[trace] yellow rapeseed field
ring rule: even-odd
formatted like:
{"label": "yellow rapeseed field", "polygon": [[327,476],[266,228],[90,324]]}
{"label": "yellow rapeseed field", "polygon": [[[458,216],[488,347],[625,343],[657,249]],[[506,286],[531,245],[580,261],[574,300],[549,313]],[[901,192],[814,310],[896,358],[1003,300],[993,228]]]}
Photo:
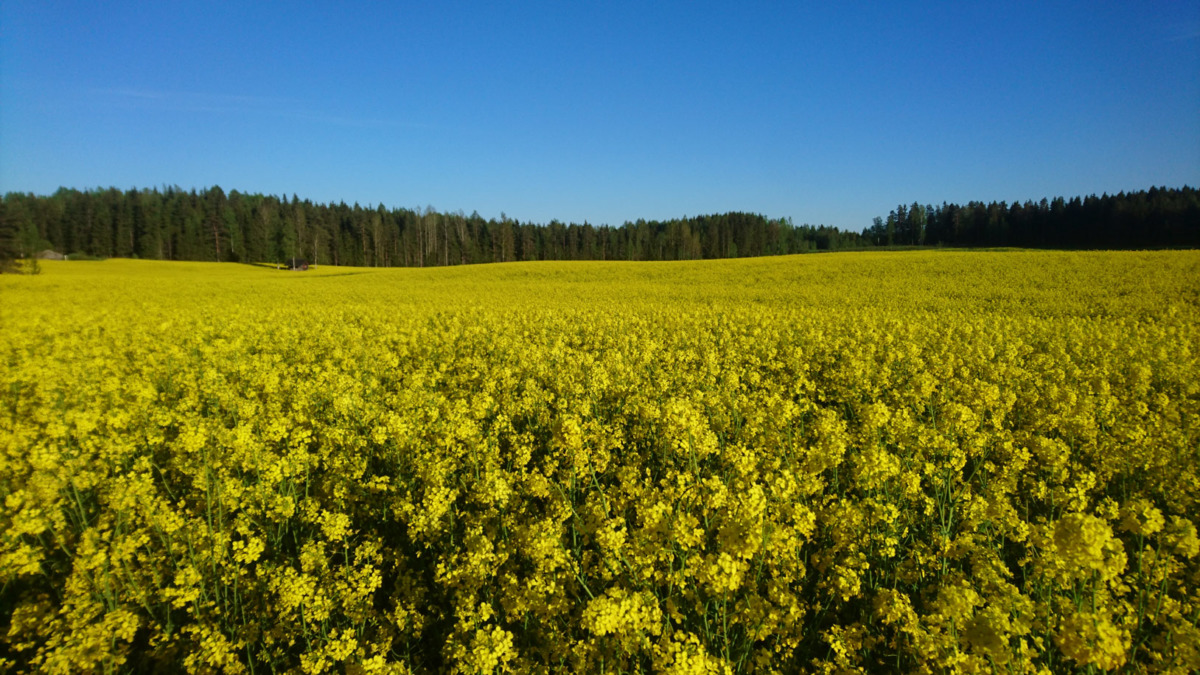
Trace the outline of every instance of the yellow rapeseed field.
{"label": "yellow rapeseed field", "polygon": [[525,263],[433,269],[322,269],[301,273],[238,265],[125,261],[45,263],[40,276],[0,276],[0,672],[404,673],[571,672],[1195,672],[1200,664],[1200,252],[919,252],[835,254],[693,263]]}

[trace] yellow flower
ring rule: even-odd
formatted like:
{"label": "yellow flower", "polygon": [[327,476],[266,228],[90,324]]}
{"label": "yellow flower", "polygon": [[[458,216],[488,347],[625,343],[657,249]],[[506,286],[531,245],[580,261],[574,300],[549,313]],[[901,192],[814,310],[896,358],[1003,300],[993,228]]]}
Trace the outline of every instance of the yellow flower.
{"label": "yellow flower", "polygon": [[1106,670],[1116,669],[1124,665],[1127,659],[1126,654],[1129,647],[1129,635],[1112,624],[1106,616],[1086,613],[1076,613],[1065,619],[1055,636],[1055,642],[1062,651],[1080,666],[1094,665]]}

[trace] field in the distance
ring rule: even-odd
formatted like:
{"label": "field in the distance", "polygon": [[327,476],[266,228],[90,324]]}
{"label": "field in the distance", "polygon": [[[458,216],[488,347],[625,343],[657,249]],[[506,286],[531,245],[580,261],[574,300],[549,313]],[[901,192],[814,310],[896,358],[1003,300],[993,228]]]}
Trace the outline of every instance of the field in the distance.
{"label": "field in the distance", "polygon": [[44,263],[41,276],[0,276],[0,665],[21,672],[540,672],[1055,671],[1115,669],[1186,672],[1200,667],[1200,252],[1113,253],[912,251],[673,263],[528,263],[431,269],[319,269],[301,274],[240,265],[124,261]]}

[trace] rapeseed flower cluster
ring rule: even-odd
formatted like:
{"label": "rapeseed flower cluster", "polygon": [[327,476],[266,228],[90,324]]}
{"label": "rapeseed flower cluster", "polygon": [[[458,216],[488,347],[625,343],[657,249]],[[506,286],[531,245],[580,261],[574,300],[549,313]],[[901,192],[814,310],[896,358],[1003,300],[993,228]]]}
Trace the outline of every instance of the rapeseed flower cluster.
{"label": "rapeseed flower cluster", "polygon": [[847,254],[689,263],[528,263],[459,268],[280,272],[247,266],[141,262],[45,263],[43,275],[0,279],[0,671],[57,673],[163,671],[203,673],[908,672],[1200,671],[1200,255],[1193,253],[926,252]]}

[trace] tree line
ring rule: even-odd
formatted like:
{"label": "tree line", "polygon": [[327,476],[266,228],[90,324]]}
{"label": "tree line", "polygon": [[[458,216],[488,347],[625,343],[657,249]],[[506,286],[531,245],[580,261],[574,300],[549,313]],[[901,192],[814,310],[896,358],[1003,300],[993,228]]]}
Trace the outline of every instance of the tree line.
{"label": "tree line", "polygon": [[914,204],[898,206],[885,217],[877,217],[863,235],[872,245],[1002,246],[1032,248],[1091,249],[1171,248],[1200,246],[1200,191],[1186,186],[1179,189],[1160,188],[1119,194],[1009,203],[972,201],[964,205],[943,202],[941,206]]}
{"label": "tree line", "polygon": [[677,260],[763,256],[873,246],[1008,246],[1038,248],[1151,248],[1200,246],[1200,191],[1187,187],[1051,200],[930,205],[901,205],[860,233],[830,226],[794,225],[791,219],[738,212],[671,219],[627,222],[619,226],[551,222],[543,224],[457,212],[311,202],[292,197],[242,193],[215,187],[198,190],[167,187],[148,189],[61,189],[48,196],[11,192],[0,198],[0,271],[46,248],[76,257],[132,257],[153,259],[276,263],[299,257],[316,264],[360,266],[427,266],[534,260]]}
{"label": "tree line", "polygon": [[865,245],[862,235],[826,226],[794,225],[791,220],[738,212],[665,220],[639,220],[618,226],[552,222],[545,224],[521,222],[502,215],[499,219],[433,210],[316,203],[296,197],[248,194],[213,187],[198,191],[166,186],[161,189],[61,189],[48,196],[9,192],[0,202],[0,242],[11,259],[48,248],[77,256],[244,262],[281,262],[297,256],[316,264],[363,266],[428,266],[532,260],[678,260],[773,255]]}

